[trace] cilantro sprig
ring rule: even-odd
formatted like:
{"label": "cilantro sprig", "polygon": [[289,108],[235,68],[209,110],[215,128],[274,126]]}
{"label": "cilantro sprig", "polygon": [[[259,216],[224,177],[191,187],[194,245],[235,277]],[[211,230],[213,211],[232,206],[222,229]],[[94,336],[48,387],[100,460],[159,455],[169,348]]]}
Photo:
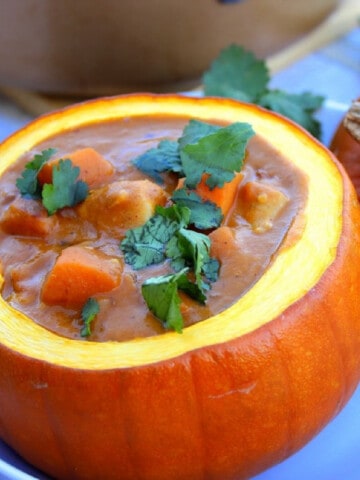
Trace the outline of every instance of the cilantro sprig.
{"label": "cilantro sprig", "polygon": [[257,58],[254,54],[237,45],[231,45],[220,52],[219,56],[215,59],[209,69],[203,76],[204,95],[209,95],[227,97],[260,105],[271,110],[282,114],[300,124],[316,137],[321,138],[321,125],[314,116],[315,112],[321,107],[324,97],[307,92],[299,94],[293,94],[278,90],[271,90],[268,86],[270,79],[269,71],[265,61]]}
{"label": "cilantro sprig", "polygon": [[200,230],[207,230],[216,228],[220,225],[223,218],[223,214],[220,207],[210,201],[205,201],[194,191],[183,188],[179,188],[173,192],[171,199],[179,206],[188,208],[190,212],[190,223]]}
{"label": "cilantro sprig", "polygon": [[38,175],[41,169],[46,162],[56,153],[56,149],[52,148],[44,150],[39,154],[35,154],[32,160],[26,163],[25,168],[21,174],[21,176],[16,181],[16,185],[20,192],[23,196],[27,196],[34,199],[41,199],[41,193],[42,189],[40,184],[38,180]]}
{"label": "cilantro sprig", "polygon": [[[216,281],[219,269],[219,262],[210,256],[210,238],[202,233],[188,229],[190,218],[190,209],[173,205],[168,207],[157,207],[155,214],[142,226],[128,231],[120,246],[124,254],[125,261],[132,266],[135,270],[168,260],[176,273],[148,279],[142,286],[142,292],[149,309],[161,321],[165,328],[172,328],[179,332],[182,331],[183,321],[180,309],[180,302],[178,290],[182,290],[190,296],[201,303],[206,303],[206,292],[210,287],[210,282]],[[189,279],[188,272],[193,275],[193,279]]]}
{"label": "cilantro sprig", "polygon": [[91,324],[100,310],[99,305],[97,300],[93,298],[89,298],[86,302],[82,309],[81,313],[81,317],[84,324],[81,330],[80,335],[83,337],[87,337],[91,335]]}
{"label": "cilantro sprig", "polygon": [[49,148],[34,156],[34,158],[26,164],[21,176],[16,181],[16,185],[22,196],[41,200],[49,215],[53,215],[58,210],[67,206],[71,207],[81,202],[87,197],[89,190],[87,183],[77,179],[79,175],[80,171],[79,167],[73,165],[70,159],[61,159],[52,166],[52,183],[41,185],[38,179],[38,175],[46,162],[51,158],[57,149]]}
{"label": "cilantro sprig", "polygon": [[127,231],[125,236],[120,245],[124,255],[125,262],[130,265],[136,270],[165,261],[166,257],[166,245],[182,226],[188,226],[190,218],[190,212],[188,208],[174,205],[166,209],[160,206],[156,207],[156,212],[144,225]]}
{"label": "cilantro sprig", "polygon": [[188,269],[184,269],[174,274],[165,275],[151,278],[145,281],[142,286],[142,293],[150,311],[159,319],[165,328],[174,330],[179,333],[182,333],[183,327],[183,319],[180,307],[181,300],[178,292],[189,283],[187,276]]}
{"label": "cilantro sprig", "polygon": [[[217,280],[219,272],[219,262],[210,256],[210,238],[200,231],[216,228],[220,225],[223,218],[222,210],[215,203],[202,199],[196,190],[197,185],[204,180],[210,189],[222,186],[233,179],[236,173],[242,169],[246,153],[247,143],[254,134],[252,127],[247,123],[236,123],[223,127],[192,119],[187,123],[178,141],[163,140],[158,145],[137,157],[133,162],[139,169],[159,183],[163,183],[162,174],[166,172],[175,173],[184,178],[183,186],[174,191],[171,198],[173,205],[167,208],[157,207],[154,215],[142,226],[128,231],[120,246],[124,254],[125,262],[131,265],[135,270],[168,260],[175,273],[148,279],[142,286],[143,296],[149,308],[165,327],[181,332],[183,327],[179,293],[180,290],[201,303],[206,303],[206,294],[212,283]],[[192,230],[191,226],[195,227],[198,231]]]}
{"label": "cilantro sprig", "polygon": [[231,181],[235,177],[235,172],[239,172],[243,165],[246,147],[249,140],[254,134],[252,127],[247,123],[241,123],[237,122],[225,127],[216,129],[216,132],[206,135],[198,139],[196,143],[187,143],[180,151],[181,161],[186,179],[186,186],[190,188],[195,188],[205,173],[208,175],[206,182],[211,189],[215,187],[221,187],[227,182]]}
{"label": "cilantro sprig", "polygon": [[180,138],[176,141],[164,140],[160,142],[156,148],[150,149],[133,160],[134,165],[146,174],[150,176],[158,183],[163,183],[163,179],[160,173],[173,172],[186,177],[187,187],[192,188],[199,182],[203,173],[209,174],[207,182],[210,187],[221,186],[232,179],[236,171],[240,171],[244,160],[246,147],[249,140],[255,133],[249,124],[239,122],[223,127],[191,119],[184,129]]}
{"label": "cilantro sprig", "polygon": [[161,173],[172,171],[177,173],[182,174],[182,169],[179,152],[178,142],[169,140],[163,140],[154,148],[150,149],[133,160],[133,164],[139,169],[143,171],[146,174],[150,176],[159,184],[163,184],[163,179]]}
{"label": "cilantro sprig", "polygon": [[58,210],[67,206],[73,206],[84,200],[88,194],[88,186],[86,182],[77,179],[79,175],[80,171],[79,167],[73,166],[70,159],[61,160],[53,167],[52,174],[52,184],[44,184],[42,191],[42,199],[43,205],[47,210],[49,215],[53,215]]}

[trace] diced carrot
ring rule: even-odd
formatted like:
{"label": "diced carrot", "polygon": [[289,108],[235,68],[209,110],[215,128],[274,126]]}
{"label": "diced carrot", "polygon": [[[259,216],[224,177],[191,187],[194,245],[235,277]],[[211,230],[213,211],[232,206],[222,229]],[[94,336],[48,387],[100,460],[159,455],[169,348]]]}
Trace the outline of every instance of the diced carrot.
{"label": "diced carrot", "polygon": [[254,231],[261,233],[271,229],[273,225],[273,221],[288,202],[289,200],[287,196],[279,190],[270,185],[263,184],[259,182],[249,181],[243,186],[241,188],[239,192],[239,203],[241,214],[251,225]]}
{"label": "diced carrot", "polygon": [[103,253],[87,247],[75,245],[65,248],[57,259],[52,269],[46,278],[42,288],[41,297],[43,302],[49,305],[58,305],[75,308],[84,305],[88,298],[98,293],[109,291],[115,288],[120,284],[123,267],[119,260],[108,256]]}
{"label": "diced carrot", "polygon": [[[236,173],[233,179],[229,182],[224,183],[223,187],[214,187],[212,190],[206,183],[206,181],[209,176],[208,174],[203,174],[201,180],[195,189],[199,196],[204,200],[210,201],[214,203],[221,208],[223,215],[226,216],[230,210],[234,203],[236,198],[238,187],[243,177],[243,173]],[[184,186],[185,180],[183,177],[179,181],[177,188],[181,188]]]}
{"label": "diced carrot", "polygon": [[37,201],[30,199],[26,199],[22,197],[17,197],[7,209],[0,220],[1,228],[7,233],[13,235],[20,235],[43,238],[53,231],[55,226],[56,221],[55,217],[49,217],[44,207]]}
{"label": "diced carrot", "polygon": [[[107,182],[114,173],[114,169],[113,165],[92,148],[86,148],[80,149],[62,157],[63,158],[68,158],[72,161],[73,165],[79,167],[80,169],[79,179],[84,181],[88,184],[90,188],[95,188]],[[44,164],[38,175],[38,179],[41,184],[50,183],[52,182],[52,169],[59,162],[60,158],[56,158]]]}

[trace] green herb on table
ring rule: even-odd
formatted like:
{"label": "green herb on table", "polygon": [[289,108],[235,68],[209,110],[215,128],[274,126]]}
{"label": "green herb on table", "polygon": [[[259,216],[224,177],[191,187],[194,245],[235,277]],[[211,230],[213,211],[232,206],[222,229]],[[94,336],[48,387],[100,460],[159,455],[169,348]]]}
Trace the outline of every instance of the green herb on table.
{"label": "green herb on table", "polygon": [[97,300],[93,298],[89,298],[85,304],[82,310],[81,314],[82,320],[84,324],[83,328],[81,330],[80,334],[83,338],[91,335],[91,327],[90,329],[91,324],[100,310],[99,305]]}
{"label": "green herb on table", "polygon": [[270,79],[269,71],[265,61],[257,58],[254,54],[236,45],[231,45],[223,50],[214,61],[209,70],[203,75],[204,95],[228,97],[247,102],[254,103],[284,115],[300,124],[316,137],[321,138],[321,127],[319,122],[314,118],[314,114],[321,106],[324,100],[322,96],[312,94],[307,92],[300,94],[290,94],[280,90],[271,90],[268,86]]}

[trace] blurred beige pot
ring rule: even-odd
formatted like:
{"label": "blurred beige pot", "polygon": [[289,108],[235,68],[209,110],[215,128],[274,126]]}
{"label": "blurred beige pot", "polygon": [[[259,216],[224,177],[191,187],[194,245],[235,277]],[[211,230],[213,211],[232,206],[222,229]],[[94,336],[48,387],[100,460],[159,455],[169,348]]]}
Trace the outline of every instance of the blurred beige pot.
{"label": "blurred beige pot", "polygon": [[81,95],[108,94],[139,90],[162,91],[187,88],[200,77],[221,49],[232,43],[238,43],[264,57],[277,51],[313,28],[337,5],[337,0],[246,0],[221,3],[217,0],[0,0],[0,85],[23,88],[42,92]]}

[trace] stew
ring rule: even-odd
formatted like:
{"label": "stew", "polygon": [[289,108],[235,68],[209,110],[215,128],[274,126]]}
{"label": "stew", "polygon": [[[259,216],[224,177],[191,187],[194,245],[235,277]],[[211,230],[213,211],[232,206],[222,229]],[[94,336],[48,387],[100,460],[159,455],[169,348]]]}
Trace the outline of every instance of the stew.
{"label": "stew", "polygon": [[[1,295],[15,308],[23,312],[44,327],[62,336],[80,340],[83,326],[82,308],[88,297],[89,288],[100,307],[91,326],[89,341],[121,341],[164,333],[166,329],[150,311],[142,295],[141,287],[148,278],[168,274],[172,271],[168,260],[136,270],[127,263],[120,245],[129,230],[143,225],[154,213],[157,205],[165,207],[174,191],[181,188],[181,181],[175,173],[164,173],[164,184],[160,185],[134,165],[133,160],[163,140],[179,138],[188,120],[180,118],[139,117],[86,126],[65,132],[47,140],[22,156],[0,179],[0,256],[4,282]],[[279,248],[286,248],[301,225],[301,215],[307,192],[307,178],[256,133],[247,144],[244,166],[228,190],[207,188],[204,176],[197,190],[203,198],[217,203],[224,216],[221,226],[205,231],[211,241],[210,254],[220,263],[219,275],[207,292],[205,305],[180,292],[182,314],[185,327],[219,313],[234,303],[261,277]],[[46,184],[52,181],[52,167],[67,158],[80,166],[81,176],[90,189],[86,198],[74,206],[66,206],[50,215],[39,201],[21,195],[16,183],[25,165],[41,152],[52,147],[56,152],[39,174],[39,183]],[[85,172],[88,156],[100,159],[101,164],[96,171]],[[81,283],[85,275],[87,282],[86,288]]]}

